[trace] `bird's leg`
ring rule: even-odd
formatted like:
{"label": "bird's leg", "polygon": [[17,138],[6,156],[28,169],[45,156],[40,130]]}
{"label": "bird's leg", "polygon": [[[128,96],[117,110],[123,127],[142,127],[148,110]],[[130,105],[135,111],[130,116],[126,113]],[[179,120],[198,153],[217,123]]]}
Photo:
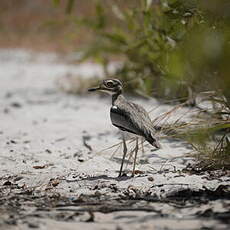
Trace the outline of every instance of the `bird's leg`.
{"label": "bird's leg", "polygon": [[123,156],[120,169],[119,173],[119,177],[122,176],[122,173],[124,161],[127,153],[127,147],[125,139],[124,134],[122,135],[123,145]]}
{"label": "bird's leg", "polygon": [[134,161],[132,175],[133,177],[135,175],[135,171],[136,161],[138,150],[138,136],[136,139],[135,153],[134,157]]}
{"label": "bird's leg", "polygon": [[144,140],[145,142],[144,138],[141,138],[141,145],[142,151],[142,155],[144,155]]}

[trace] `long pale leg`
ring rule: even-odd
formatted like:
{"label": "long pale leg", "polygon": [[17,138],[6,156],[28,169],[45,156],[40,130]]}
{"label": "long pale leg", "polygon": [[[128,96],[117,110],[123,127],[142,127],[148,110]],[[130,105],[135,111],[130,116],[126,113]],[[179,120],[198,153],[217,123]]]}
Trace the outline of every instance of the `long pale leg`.
{"label": "long pale leg", "polygon": [[142,155],[144,155],[144,143],[145,139],[143,138],[141,138],[141,145],[142,151]]}
{"label": "long pale leg", "polygon": [[124,161],[127,153],[127,148],[125,138],[123,133],[122,137],[123,143],[123,156],[120,169],[119,173],[119,177],[122,176],[122,173]]}
{"label": "long pale leg", "polygon": [[136,143],[135,150],[134,161],[132,175],[133,177],[135,175],[135,171],[136,161],[138,150],[138,138],[136,138]]}

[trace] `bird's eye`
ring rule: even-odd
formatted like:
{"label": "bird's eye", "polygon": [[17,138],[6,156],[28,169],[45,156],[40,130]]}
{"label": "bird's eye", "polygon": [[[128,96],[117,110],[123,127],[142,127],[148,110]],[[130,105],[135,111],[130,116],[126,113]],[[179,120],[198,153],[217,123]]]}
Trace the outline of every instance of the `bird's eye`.
{"label": "bird's eye", "polygon": [[106,83],[106,86],[110,88],[114,87],[114,86],[113,82],[110,81]]}

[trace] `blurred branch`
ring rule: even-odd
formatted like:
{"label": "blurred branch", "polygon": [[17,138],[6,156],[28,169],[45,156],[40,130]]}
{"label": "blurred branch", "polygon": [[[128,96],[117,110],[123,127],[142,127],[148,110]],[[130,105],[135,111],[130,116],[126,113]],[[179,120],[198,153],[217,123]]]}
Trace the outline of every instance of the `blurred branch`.
{"label": "blurred branch", "polygon": [[66,8],[66,13],[69,14],[71,13],[74,6],[75,0],[68,0],[68,2]]}
{"label": "blurred branch", "polygon": [[[74,6],[75,0],[68,0],[66,7],[66,11],[65,9],[66,14],[70,14],[72,11]],[[58,0],[52,0],[54,5],[56,6],[60,5],[60,2],[62,1]]]}

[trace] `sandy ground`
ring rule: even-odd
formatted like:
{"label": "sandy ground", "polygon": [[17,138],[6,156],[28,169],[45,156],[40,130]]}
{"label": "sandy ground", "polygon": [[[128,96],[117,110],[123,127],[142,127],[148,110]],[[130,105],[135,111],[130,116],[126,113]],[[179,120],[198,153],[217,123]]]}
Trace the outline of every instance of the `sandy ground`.
{"label": "sandy ground", "polygon": [[[193,163],[194,159],[189,154],[192,148],[181,141],[168,139],[161,140],[162,149],[155,151],[146,143],[144,147],[144,154],[140,151],[138,158],[137,173],[134,178],[130,177],[132,158],[126,164],[126,175],[120,178],[117,177],[122,153],[120,134],[116,128],[112,126],[109,118],[110,98],[102,98],[98,95],[75,96],[65,94],[58,89],[56,82],[61,78],[69,74],[79,76],[88,77],[102,74],[102,70],[99,66],[87,63],[79,65],[69,64],[53,54],[39,54],[18,50],[0,50],[0,57],[0,204],[0,229],[77,229],[82,227],[89,229],[229,229],[230,208],[229,176],[224,172],[214,172],[194,173],[184,170],[188,165]],[[154,99],[148,101],[132,99],[149,110],[156,108],[151,114],[153,119],[172,107],[161,105]],[[184,108],[171,119],[175,119],[191,110]],[[130,142],[129,149],[134,148]]]}

